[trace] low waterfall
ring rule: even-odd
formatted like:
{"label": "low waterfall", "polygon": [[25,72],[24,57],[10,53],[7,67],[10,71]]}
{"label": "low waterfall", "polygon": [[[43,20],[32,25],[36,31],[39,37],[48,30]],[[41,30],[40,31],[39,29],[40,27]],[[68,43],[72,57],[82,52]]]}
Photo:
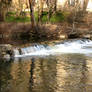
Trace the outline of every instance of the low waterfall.
{"label": "low waterfall", "polygon": [[92,52],[92,41],[87,39],[81,39],[79,40],[73,40],[62,42],[60,44],[60,42],[53,45],[45,45],[47,44],[42,45],[38,45],[30,46],[22,48],[21,47],[19,51],[19,49],[14,49],[15,57],[19,57],[34,56],[42,56],[51,55],[55,55],[69,53],[74,53],[87,54],[91,54]]}

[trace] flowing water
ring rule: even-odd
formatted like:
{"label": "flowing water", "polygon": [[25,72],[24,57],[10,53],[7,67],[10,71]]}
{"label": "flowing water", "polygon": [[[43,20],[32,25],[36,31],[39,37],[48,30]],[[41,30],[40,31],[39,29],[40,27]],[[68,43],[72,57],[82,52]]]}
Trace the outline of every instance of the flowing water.
{"label": "flowing water", "polygon": [[28,46],[26,47],[20,48],[20,51],[19,48],[14,49],[15,57],[19,57],[34,56],[42,56],[57,55],[67,53],[73,53],[88,54],[86,55],[91,54],[92,54],[92,41],[91,40],[83,39],[78,40],[76,39],[77,40],[72,40],[61,42],[56,43],[49,45],[45,44],[41,45],[43,44],[36,44],[32,46]]}
{"label": "flowing water", "polygon": [[14,49],[15,54],[15,58],[14,59],[0,60],[0,92],[92,92],[92,41],[90,40],[86,40],[82,39],[84,40],[74,40],[56,43],[55,43],[52,45],[43,44],[45,45],[38,44],[40,45],[37,44],[33,46],[29,46],[21,48],[19,52],[18,48]]}

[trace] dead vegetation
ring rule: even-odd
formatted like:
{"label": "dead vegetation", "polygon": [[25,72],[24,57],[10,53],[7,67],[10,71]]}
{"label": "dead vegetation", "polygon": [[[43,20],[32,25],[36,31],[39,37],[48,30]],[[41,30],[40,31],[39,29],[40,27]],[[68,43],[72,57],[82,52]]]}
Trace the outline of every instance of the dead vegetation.
{"label": "dead vegetation", "polygon": [[[43,24],[39,24],[37,28],[38,28],[38,30],[37,37],[38,41],[55,40],[61,39],[74,38],[79,38],[88,37],[88,36],[85,36],[86,35],[90,35],[89,36],[89,39],[91,36],[92,38],[91,34],[92,36],[92,20],[91,16],[92,14],[89,15],[85,17],[84,18],[84,22],[79,22],[75,24],[75,28],[76,29],[72,30],[72,24],[70,23],[65,22],[61,23],[57,23],[51,24],[52,23]],[[29,23],[0,23],[0,43],[9,43],[16,44],[16,42],[23,43],[25,43],[29,41],[33,42],[35,41],[34,38],[35,35],[33,30],[32,32],[31,24]],[[88,17],[89,16],[91,17]]]}

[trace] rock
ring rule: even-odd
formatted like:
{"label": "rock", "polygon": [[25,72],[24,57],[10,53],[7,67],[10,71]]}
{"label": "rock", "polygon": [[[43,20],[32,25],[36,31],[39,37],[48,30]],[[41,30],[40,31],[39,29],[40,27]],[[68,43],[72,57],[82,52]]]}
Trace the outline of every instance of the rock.
{"label": "rock", "polygon": [[85,34],[87,35],[83,35],[82,37],[87,39],[91,39],[92,37],[90,34]]}
{"label": "rock", "polygon": [[10,59],[11,58],[9,54],[7,54],[2,57],[5,59]]}
{"label": "rock", "polygon": [[74,32],[70,34],[68,34],[68,38],[70,39],[75,38],[79,38],[80,35],[78,33]]}
{"label": "rock", "polygon": [[67,35],[65,34],[63,34],[58,37],[61,39],[67,39]]}
{"label": "rock", "polygon": [[0,47],[0,51],[1,49],[4,50],[11,50],[12,46],[13,45],[7,44],[1,44]]}
{"label": "rock", "polygon": [[12,45],[8,44],[1,44],[0,47],[0,58],[6,58],[4,57],[9,58],[14,56],[13,48]]}

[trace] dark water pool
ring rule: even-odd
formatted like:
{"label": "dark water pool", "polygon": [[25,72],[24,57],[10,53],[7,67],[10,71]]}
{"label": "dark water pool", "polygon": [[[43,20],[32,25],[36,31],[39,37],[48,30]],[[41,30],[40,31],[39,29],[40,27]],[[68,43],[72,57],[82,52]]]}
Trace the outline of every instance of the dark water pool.
{"label": "dark water pool", "polygon": [[15,60],[11,60],[7,61],[8,60],[1,60],[0,58],[0,92],[92,92],[92,58],[87,56],[85,56],[81,54],[63,54],[61,55],[55,56],[37,57],[18,58],[15,58]]}

